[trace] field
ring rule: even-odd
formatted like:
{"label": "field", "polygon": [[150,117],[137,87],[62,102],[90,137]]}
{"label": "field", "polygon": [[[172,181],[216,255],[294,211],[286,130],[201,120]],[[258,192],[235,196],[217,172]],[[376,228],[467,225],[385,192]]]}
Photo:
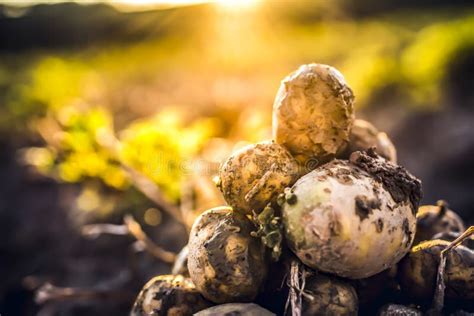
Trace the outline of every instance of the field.
{"label": "field", "polygon": [[[167,251],[178,252],[186,242],[186,230],[197,214],[210,207],[223,203],[212,182],[219,164],[236,148],[271,138],[272,104],[281,80],[301,64],[315,62],[333,65],[341,71],[354,91],[357,117],[367,119],[390,136],[397,148],[399,162],[422,180],[425,204],[444,198],[470,224],[474,224],[474,163],[471,158],[474,154],[474,8],[466,1],[454,1],[450,6],[422,1],[387,2],[376,7],[375,1],[296,1],[290,6],[284,1],[262,1],[248,6],[234,7],[209,3],[129,12],[103,4],[83,5],[68,3],[21,7],[0,4],[0,172],[3,179],[0,184],[0,315],[111,314],[126,315],[139,289],[152,275],[169,272],[169,265],[133,246],[133,237],[108,235],[86,240],[81,233],[87,225],[102,223],[121,225],[124,214],[131,214],[149,236]],[[58,286],[93,289],[92,299],[70,300],[62,297],[34,303],[34,292],[46,281]],[[93,295],[112,288],[101,300]]]}

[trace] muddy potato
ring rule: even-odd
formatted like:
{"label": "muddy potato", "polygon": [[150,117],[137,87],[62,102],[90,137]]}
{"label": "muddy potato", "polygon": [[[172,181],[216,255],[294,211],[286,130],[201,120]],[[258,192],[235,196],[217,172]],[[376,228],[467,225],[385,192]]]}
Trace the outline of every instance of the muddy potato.
{"label": "muddy potato", "polygon": [[364,120],[356,119],[352,127],[347,147],[339,157],[343,159],[348,159],[351,153],[357,151],[363,151],[373,147],[377,148],[375,150],[379,155],[393,163],[397,163],[397,156],[395,146],[389,138],[386,133],[380,131],[370,123]]}
{"label": "muddy potato", "polygon": [[437,201],[437,205],[424,205],[419,207],[417,214],[417,229],[415,237],[415,245],[422,241],[431,240],[437,233],[459,233],[464,231],[465,227],[463,221],[456,213],[449,209],[448,204],[444,201]]}
{"label": "muddy potato", "polygon": [[130,314],[131,316],[154,315],[156,316],[167,315],[179,316],[192,315],[197,312],[212,306],[212,303],[208,302],[197,290],[191,280],[180,275],[162,275],[151,279],[143,288],[136,299]]}
{"label": "muddy potato", "polygon": [[[436,281],[437,270],[440,259],[440,252],[449,245],[449,242],[442,240],[433,240],[429,241],[425,241],[415,246],[404,259],[400,262],[398,276],[402,289],[409,297],[421,300],[431,300],[434,294]],[[446,260],[445,275],[445,283],[446,287],[445,294],[447,298],[465,300],[474,300],[474,252],[468,248],[462,246],[458,246],[449,253]]]}
{"label": "muddy potato", "polygon": [[195,314],[197,316],[269,316],[276,315],[254,303],[227,303],[229,304],[224,304],[212,307]]}
{"label": "muddy potato", "polygon": [[228,207],[219,207],[207,211],[198,218],[192,228],[188,245],[189,249],[188,268],[191,278],[198,289],[206,298],[216,303],[239,302],[252,301],[257,295],[266,275],[267,267],[264,247],[260,240],[249,235],[255,228],[248,218],[239,213],[234,212]]}
{"label": "muddy potato", "polygon": [[385,270],[398,262],[410,249],[414,236],[416,223],[415,214],[421,195],[421,183],[403,168],[392,164],[377,156],[372,150],[367,153],[358,152],[351,154],[351,161],[335,160],[320,167],[299,179],[291,189],[282,207],[284,230],[289,246],[304,264],[315,269],[353,279],[366,278]]}
{"label": "muddy potato", "polygon": [[302,66],[283,80],[277,93],[273,107],[273,138],[280,144],[286,147],[300,163],[307,164],[311,161],[325,162],[332,158],[345,147],[348,141],[353,119],[353,108],[354,96],[341,73],[331,66],[319,64],[308,64]]}
{"label": "muddy potato", "polygon": [[219,173],[219,186],[227,203],[237,211],[252,215],[252,211],[259,212],[270,202],[275,200],[285,187],[292,185],[296,180],[298,176],[298,163],[284,147],[272,141],[269,141],[247,146],[233,154],[221,167]]}
{"label": "muddy potato", "polygon": [[302,315],[332,315],[336,316],[351,315],[357,315],[358,311],[358,300],[357,295],[353,287],[348,283],[335,277],[319,274],[310,276],[306,280],[304,290],[304,294],[302,297]]}
{"label": "muddy potato", "polygon": [[414,308],[407,306],[396,304],[388,304],[381,308],[381,309],[378,314],[378,316],[422,316],[422,312],[415,308]]}

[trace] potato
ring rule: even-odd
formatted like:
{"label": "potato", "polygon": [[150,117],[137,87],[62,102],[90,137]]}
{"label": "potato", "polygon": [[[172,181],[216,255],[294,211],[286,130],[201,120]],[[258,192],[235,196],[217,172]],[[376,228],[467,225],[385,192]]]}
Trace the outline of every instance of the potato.
{"label": "potato", "polygon": [[381,308],[381,309],[378,314],[380,316],[422,316],[422,312],[417,309],[407,306],[395,304],[388,304]]}
{"label": "potato", "polygon": [[272,141],[266,141],[254,145],[250,145],[233,154],[221,167],[219,173],[220,182],[219,186],[227,203],[237,211],[247,214],[252,214],[252,211],[259,212],[270,202],[274,201],[284,188],[293,184],[298,177],[299,172],[298,163],[285,148]]}
{"label": "potato", "polygon": [[331,66],[319,64],[309,64],[302,66],[296,71],[285,78],[282,82],[276,96],[273,107],[273,138],[280,144],[286,147],[300,163],[313,166],[317,163],[328,161],[344,148],[348,141],[353,119],[353,108],[354,96],[341,73]]}
{"label": "potato", "polygon": [[[437,271],[440,259],[440,252],[448,246],[450,242],[442,240],[433,240],[429,241],[425,241],[414,247],[406,257],[400,262],[398,276],[402,289],[409,297],[426,301],[431,300],[434,295],[437,275]],[[458,246],[450,251],[447,256],[445,270],[445,298],[465,300],[474,300],[474,252],[468,248],[463,246]]]}
{"label": "potato", "polygon": [[216,303],[241,302],[252,301],[258,293],[266,277],[267,267],[264,246],[259,239],[251,237],[250,232],[256,228],[245,215],[235,212],[230,207],[219,207],[207,211],[198,218],[192,228],[188,245],[189,249],[188,268],[191,278],[198,289],[206,298]]}
{"label": "potato", "polygon": [[348,283],[335,277],[319,274],[310,276],[306,280],[304,290],[304,294],[302,297],[302,315],[322,315],[320,316],[329,315],[339,316],[348,315],[357,315],[358,311],[358,300],[357,295],[353,287]]}
{"label": "potato", "polygon": [[212,306],[212,303],[208,302],[197,290],[191,280],[179,275],[162,275],[151,279],[143,288],[139,294],[132,308],[130,316],[155,315],[170,315],[179,316],[192,315],[197,312]]}
{"label": "potato", "polygon": [[250,303],[227,303],[229,304],[224,304],[212,307],[195,314],[197,316],[269,316],[276,315],[261,307],[256,304]]}
{"label": "potato", "polygon": [[432,239],[434,235],[441,233],[459,233],[465,230],[464,224],[461,218],[454,212],[448,208],[448,204],[444,201],[437,201],[437,205],[424,205],[419,208],[417,214],[417,229],[415,237],[415,245],[422,241],[424,241]]}
{"label": "potato", "polygon": [[351,153],[357,151],[363,151],[375,146],[375,152],[392,163],[397,163],[397,158],[396,149],[392,142],[389,138],[386,133],[381,132],[370,123],[364,120],[356,119],[353,124],[349,139],[349,143],[341,155],[338,155],[339,158],[348,159]]}
{"label": "potato", "polygon": [[351,154],[351,161],[335,160],[320,167],[299,179],[291,189],[282,207],[282,213],[284,230],[289,246],[302,262],[312,268],[352,279],[366,278],[376,274],[396,264],[410,249],[414,237],[416,222],[415,215],[421,195],[421,183],[403,168],[395,165],[378,156],[372,150],[367,153],[358,152]]}

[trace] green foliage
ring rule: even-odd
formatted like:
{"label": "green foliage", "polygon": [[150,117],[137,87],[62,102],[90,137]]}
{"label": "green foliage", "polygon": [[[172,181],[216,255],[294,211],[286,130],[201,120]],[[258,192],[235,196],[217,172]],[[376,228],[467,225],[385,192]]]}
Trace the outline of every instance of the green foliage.
{"label": "green foliage", "polygon": [[132,124],[121,133],[120,157],[123,162],[146,175],[165,190],[168,196],[176,200],[179,196],[180,189],[184,176],[194,173],[192,161],[198,151],[212,134],[214,127],[211,120],[199,120],[185,127],[182,118],[182,114],[171,111],[165,111],[150,119]]}
{"label": "green foliage", "polygon": [[88,178],[97,178],[103,181],[108,186],[118,189],[123,189],[127,187],[129,183],[127,176],[116,156],[114,152],[115,141],[112,128],[112,120],[109,114],[104,109],[94,108],[84,112],[78,112],[72,107],[68,114],[64,114],[65,110],[61,111],[61,123],[62,131],[57,134],[59,138],[59,144],[58,151],[60,155],[57,162],[58,174],[61,179],[68,182],[78,182]]}
{"label": "green foliage", "polygon": [[212,133],[214,128],[213,120],[201,119],[185,127],[181,114],[168,111],[160,113],[152,118],[133,123],[121,132],[120,141],[115,137],[110,114],[104,108],[93,108],[81,111],[74,107],[64,108],[57,113],[57,117],[45,119],[37,123],[41,130],[53,131],[51,135],[44,135],[49,146],[42,148],[35,147],[26,150],[23,155],[26,162],[37,167],[40,171],[57,176],[60,180],[68,182],[80,182],[90,179],[100,179],[105,185],[118,190],[123,190],[129,187],[131,180],[125,169],[130,167],[146,176],[160,186],[169,198],[175,200],[179,197],[181,183],[185,176],[193,172],[192,167],[192,162],[199,150]]}

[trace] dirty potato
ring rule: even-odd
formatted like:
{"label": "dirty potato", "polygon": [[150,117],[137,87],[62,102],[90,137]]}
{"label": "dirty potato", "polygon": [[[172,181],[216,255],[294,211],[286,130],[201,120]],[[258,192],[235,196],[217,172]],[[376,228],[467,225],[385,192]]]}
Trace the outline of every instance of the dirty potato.
{"label": "dirty potato", "polygon": [[216,303],[239,302],[245,302],[253,300],[257,295],[266,275],[267,267],[264,247],[260,240],[249,235],[255,228],[251,222],[245,215],[235,212],[230,207],[219,207],[207,211],[198,218],[192,228],[188,245],[189,249],[188,268],[191,278],[198,289],[206,298]]}
{"label": "dirty potato", "polygon": [[345,147],[348,141],[353,119],[353,108],[354,96],[341,73],[331,66],[319,64],[308,64],[302,66],[296,71],[285,78],[282,82],[276,96],[273,107],[273,138],[280,144],[286,147],[300,163],[313,165],[317,162],[325,162],[332,158]]}
{"label": "dirty potato", "polygon": [[436,205],[424,205],[419,207],[416,218],[417,218],[417,229],[414,243],[415,245],[422,241],[431,240],[436,234],[443,233],[459,233],[465,231],[465,226],[463,221],[454,211],[450,210],[446,201],[439,200]]}
{"label": "dirty potato", "polygon": [[415,234],[416,224],[415,214],[421,195],[421,183],[403,168],[392,164],[381,158],[370,149],[367,153],[359,152],[352,153],[350,161],[336,160],[320,167],[299,179],[287,194],[282,207],[284,230],[289,246],[304,264],[315,269],[353,279],[366,278],[376,274],[394,265],[409,251]]}
{"label": "dirty potato", "polygon": [[358,315],[358,300],[357,295],[353,287],[348,283],[335,277],[319,274],[306,278],[304,290],[304,294],[302,297],[302,315],[322,315],[320,316],[328,315],[341,316]]}
{"label": "dirty potato", "polygon": [[375,146],[375,152],[392,163],[397,163],[397,157],[396,148],[386,133],[380,132],[377,128],[367,121],[359,119],[355,119],[353,124],[349,139],[349,143],[341,155],[338,155],[339,158],[348,159],[351,153],[357,151],[363,151]]}
{"label": "dirty potato", "polygon": [[[442,240],[432,240],[430,241],[425,241],[415,246],[404,259],[400,262],[398,276],[402,289],[409,297],[421,300],[431,300],[435,292],[438,265],[440,260],[440,252],[448,246],[450,242]],[[458,246],[450,251],[447,256],[445,270],[445,294],[447,298],[463,300],[474,300],[474,252],[469,248],[462,246]]]}
{"label": "dirty potato", "polygon": [[219,186],[227,203],[237,211],[247,214],[252,214],[252,211],[259,212],[270,202],[274,201],[284,188],[293,184],[299,176],[298,163],[284,147],[272,141],[267,141],[245,147],[232,155],[221,167],[219,173]]}
{"label": "dirty potato", "polygon": [[131,311],[130,316],[152,315],[157,316],[165,316],[169,315],[182,316],[192,315],[197,312],[212,306],[212,303],[208,302],[197,290],[191,280],[180,275],[162,275],[151,279],[143,288],[136,299]]}

